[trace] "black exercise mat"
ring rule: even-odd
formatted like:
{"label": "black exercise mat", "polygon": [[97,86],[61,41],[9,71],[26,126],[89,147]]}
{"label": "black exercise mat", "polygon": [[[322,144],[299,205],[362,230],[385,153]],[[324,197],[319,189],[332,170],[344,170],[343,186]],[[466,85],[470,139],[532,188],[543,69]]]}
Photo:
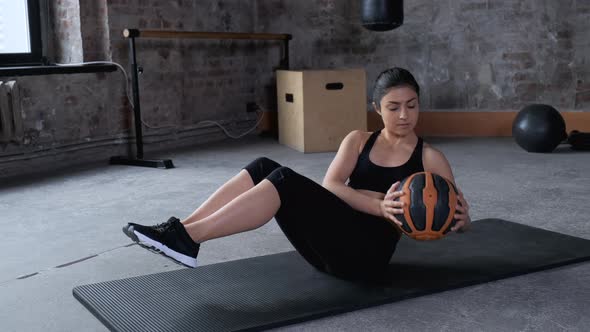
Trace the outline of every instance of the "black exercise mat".
{"label": "black exercise mat", "polygon": [[220,331],[257,330],[285,325],[358,309],[532,272],[590,259],[590,240],[583,239],[498,219],[487,219],[474,222],[471,230],[463,234],[451,234],[440,241],[420,242],[403,237],[391,263],[386,282],[379,284],[361,283],[341,280],[317,271],[309,265],[295,252],[290,252],[202,266],[195,269],[186,269],[76,287],[73,291],[74,296],[112,331]]}

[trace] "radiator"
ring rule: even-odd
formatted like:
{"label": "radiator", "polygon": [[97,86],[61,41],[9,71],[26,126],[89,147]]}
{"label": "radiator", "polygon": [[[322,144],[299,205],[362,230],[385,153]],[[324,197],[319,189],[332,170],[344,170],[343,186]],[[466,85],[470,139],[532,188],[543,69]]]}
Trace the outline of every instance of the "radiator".
{"label": "radiator", "polygon": [[21,106],[18,86],[16,81],[9,81],[5,82],[0,82],[0,142],[22,142],[23,136],[23,119],[21,111]]}

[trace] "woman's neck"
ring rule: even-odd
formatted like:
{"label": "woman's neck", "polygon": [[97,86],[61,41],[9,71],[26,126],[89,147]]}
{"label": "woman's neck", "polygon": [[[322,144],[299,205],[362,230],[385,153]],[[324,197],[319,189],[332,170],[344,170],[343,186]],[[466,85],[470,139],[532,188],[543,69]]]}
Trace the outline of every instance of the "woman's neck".
{"label": "woman's neck", "polygon": [[383,128],[380,135],[384,141],[389,147],[394,148],[409,145],[413,147],[417,142],[418,138],[414,131],[412,131],[407,134],[402,136],[395,133],[389,131]]}

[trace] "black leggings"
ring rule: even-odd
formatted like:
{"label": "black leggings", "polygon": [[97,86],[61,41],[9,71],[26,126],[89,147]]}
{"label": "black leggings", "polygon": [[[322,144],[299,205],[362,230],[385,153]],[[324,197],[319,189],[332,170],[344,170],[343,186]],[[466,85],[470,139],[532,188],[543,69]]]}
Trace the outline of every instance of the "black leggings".
{"label": "black leggings", "polygon": [[295,249],[312,265],[321,271],[340,277],[354,279],[370,278],[384,271],[394,252],[400,236],[392,224],[384,219],[354,209],[339,197],[315,182],[265,157],[261,157],[253,161],[244,168],[251,176],[255,185],[265,179],[269,180],[276,188],[280,197],[281,205],[275,216],[278,224]]}

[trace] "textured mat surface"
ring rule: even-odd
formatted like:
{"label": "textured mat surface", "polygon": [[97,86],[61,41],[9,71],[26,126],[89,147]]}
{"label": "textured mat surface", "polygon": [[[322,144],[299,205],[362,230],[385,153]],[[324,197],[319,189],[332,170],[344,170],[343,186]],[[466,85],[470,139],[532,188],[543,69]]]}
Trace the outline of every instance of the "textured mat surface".
{"label": "textured mat surface", "polygon": [[358,283],[337,279],[317,271],[310,266],[295,252],[277,254],[215,264],[200,267],[75,287],[72,294],[112,331],[223,331],[254,330],[275,327],[432,293],[476,284],[583,261],[590,260],[590,240],[583,239],[498,219],[485,219],[474,222],[471,231],[463,234],[451,234],[442,240],[429,242],[418,242],[405,237],[399,243],[388,273],[378,284]]}

